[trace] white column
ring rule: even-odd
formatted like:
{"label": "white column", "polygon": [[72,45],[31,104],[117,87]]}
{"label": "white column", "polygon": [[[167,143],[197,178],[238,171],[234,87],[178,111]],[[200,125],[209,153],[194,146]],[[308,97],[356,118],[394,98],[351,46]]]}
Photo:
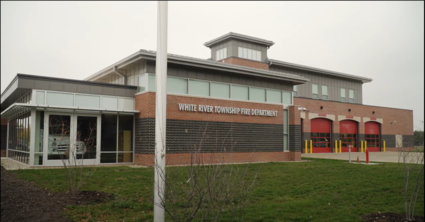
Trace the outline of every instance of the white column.
{"label": "white column", "polygon": [[31,111],[31,115],[30,130],[30,145],[29,164],[30,166],[34,166],[34,162],[35,154],[34,156],[35,149],[35,145],[36,127],[36,111],[34,107]]}
{"label": "white column", "polygon": [[163,205],[165,188],[165,166],[166,144],[166,92],[167,70],[167,33],[168,1],[158,1],[157,49],[156,60],[156,101],[155,132],[155,139],[156,143],[155,150],[155,171],[154,194],[154,222],[164,222],[165,218],[165,210],[160,206]]}

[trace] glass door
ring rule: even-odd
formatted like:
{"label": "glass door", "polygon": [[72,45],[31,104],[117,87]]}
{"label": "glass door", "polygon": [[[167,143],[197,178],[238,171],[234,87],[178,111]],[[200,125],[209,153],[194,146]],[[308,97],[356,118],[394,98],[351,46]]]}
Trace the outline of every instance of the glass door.
{"label": "glass door", "polygon": [[92,115],[45,112],[45,128],[48,128],[44,132],[44,147],[48,148],[44,150],[43,161],[45,166],[63,166],[64,164],[69,165],[92,165],[99,164],[99,147],[98,147],[100,136],[100,115]]}

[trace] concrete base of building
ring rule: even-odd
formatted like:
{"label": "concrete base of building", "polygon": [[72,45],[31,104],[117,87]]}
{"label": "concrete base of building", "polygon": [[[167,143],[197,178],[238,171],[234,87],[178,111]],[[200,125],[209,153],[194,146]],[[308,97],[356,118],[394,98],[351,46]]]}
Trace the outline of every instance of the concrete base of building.
{"label": "concrete base of building", "polygon": [[[196,163],[195,161],[201,159],[203,164],[217,164],[224,163],[222,164],[237,163],[246,163],[269,162],[276,162],[297,161],[301,161],[301,152],[252,152],[248,153],[202,153],[197,156],[189,153],[173,154],[166,154],[166,166],[185,165],[190,165],[192,161]],[[154,166],[154,154],[137,154],[136,152],[134,159],[134,164],[144,166]]]}

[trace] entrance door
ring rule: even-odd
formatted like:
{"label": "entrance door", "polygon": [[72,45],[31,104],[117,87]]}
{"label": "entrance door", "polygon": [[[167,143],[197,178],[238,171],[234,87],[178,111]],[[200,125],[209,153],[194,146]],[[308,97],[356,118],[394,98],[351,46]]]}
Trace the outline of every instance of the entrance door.
{"label": "entrance door", "polygon": [[63,166],[64,164],[71,165],[93,165],[99,163],[99,148],[98,144],[100,144],[100,115],[59,113],[45,112],[45,123],[48,129],[44,133],[44,147],[48,148],[44,150],[43,161],[45,166]]}
{"label": "entrance door", "polygon": [[351,152],[357,152],[357,122],[349,120],[343,120],[345,121],[340,121],[340,132],[341,148],[341,152],[348,152],[348,146],[352,144],[352,146]]}
{"label": "entrance door", "polygon": [[366,122],[365,125],[365,138],[367,145],[368,150],[371,152],[379,152],[380,150],[380,124],[376,122]]}

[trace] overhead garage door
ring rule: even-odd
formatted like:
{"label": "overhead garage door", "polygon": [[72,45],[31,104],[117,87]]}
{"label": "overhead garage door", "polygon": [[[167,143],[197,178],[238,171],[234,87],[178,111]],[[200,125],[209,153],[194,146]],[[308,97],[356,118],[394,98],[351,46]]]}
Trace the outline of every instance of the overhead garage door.
{"label": "overhead garage door", "polygon": [[348,152],[348,146],[352,144],[352,148],[351,152],[357,152],[357,122],[349,120],[343,120],[345,121],[340,121],[340,132],[341,148],[341,152]]}
{"label": "overhead garage door", "polygon": [[331,141],[331,121],[327,119],[321,118],[311,119],[311,137],[313,148],[313,153],[327,153],[331,152],[331,147],[330,149]]}
{"label": "overhead garage door", "polygon": [[365,140],[367,144],[367,147],[370,152],[379,152],[380,150],[380,124],[376,122],[366,122],[365,125]]}

